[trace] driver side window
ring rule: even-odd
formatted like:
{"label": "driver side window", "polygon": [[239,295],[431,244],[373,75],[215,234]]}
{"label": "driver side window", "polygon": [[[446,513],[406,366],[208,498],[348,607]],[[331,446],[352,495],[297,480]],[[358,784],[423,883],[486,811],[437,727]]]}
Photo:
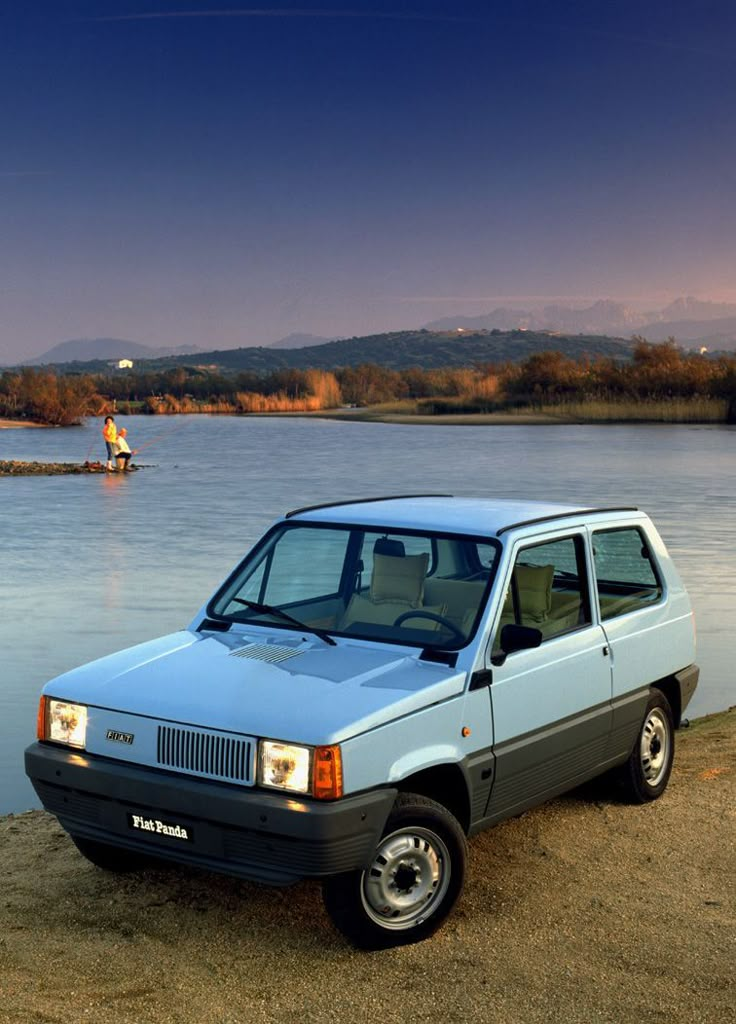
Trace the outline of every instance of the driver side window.
{"label": "driver side window", "polygon": [[588,592],[584,545],[582,536],[576,535],[524,548],[518,553],[505,595],[502,612],[493,646],[495,651],[501,651],[501,632],[504,626],[513,624],[541,630],[544,641],[579,628],[592,622]]}

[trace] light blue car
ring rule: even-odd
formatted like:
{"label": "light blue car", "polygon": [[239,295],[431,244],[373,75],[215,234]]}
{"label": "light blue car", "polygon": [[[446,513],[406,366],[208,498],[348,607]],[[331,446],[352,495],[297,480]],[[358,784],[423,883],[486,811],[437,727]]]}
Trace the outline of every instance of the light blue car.
{"label": "light blue car", "polygon": [[337,927],[358,947],[374,949],[419,941],[436,931],[462,892],[466,867],[466,837],[613,769],[632,800],[645,803],[662,795],[671,773],[676,729],[697,684],[693,619],[688,596],[651,521],[640,511],[433,496],[406,496],[357,501],[300,509],[277,521],[183,631],[95,661],[48,682],[40,701],[37,742],[26,751],[26,769],[39,796],[91,862],[109,870],[129,870],[161,857],[280,886],[309,877],[322,879],[326,906]]}

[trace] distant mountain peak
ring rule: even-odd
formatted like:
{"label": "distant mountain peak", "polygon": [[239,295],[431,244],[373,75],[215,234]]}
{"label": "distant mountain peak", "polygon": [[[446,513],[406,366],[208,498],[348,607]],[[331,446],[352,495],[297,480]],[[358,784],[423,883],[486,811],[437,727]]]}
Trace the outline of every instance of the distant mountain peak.
{"label": "distant mountain peak", "polygon": [[715,302],[710,300],[702,300],[691,296],[687,296],[676,299],[663,309],[659,315],[662,320],[713,320],[736,316],[736,303]]}
{"label": "distant mountain peak", "polygon": [[155,359],[168,356],[192,354],[203,350],[195,346],[161,347],[155,348],[124,339],[108,338],[95,338],[93,339],[74,339],[60,343],[34,359],[26,361],[26,365],[51,365],[72,362],[81,362],[117,360],[125,358],[135,360]]}

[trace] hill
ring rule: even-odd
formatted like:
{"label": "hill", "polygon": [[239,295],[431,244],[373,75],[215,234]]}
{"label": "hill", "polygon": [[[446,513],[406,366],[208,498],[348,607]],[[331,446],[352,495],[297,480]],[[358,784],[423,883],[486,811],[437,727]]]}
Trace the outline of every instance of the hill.
{"label": "hill", "polygon": [[537,352],[554,349],[572,358],[604,356],[625,359],[631,355],[632,343],[622,338],[586,335],[564,335],[527,331],[458,333],[454,332],[431,332],[421,329],[345,339],[299,349],[247,348],[200,353],[194,362],[191,357],[179,357],[158,361],[157,365],[163,368],[179,365],[197,366],[228,372],[240,371],[267,372],[284,368],[306,369],[311,368],[327,370],[364,363],[374,363],[390,369],[459,367],[491,362],[520,361]]}
{"label": "hill", "polygon": [[337,339],[333,337],[323,337],[314,335],[307,333],[293,333],[284,338],[271,343],[266,347],[277,349],[292,349],[315,346],[328,343]]}

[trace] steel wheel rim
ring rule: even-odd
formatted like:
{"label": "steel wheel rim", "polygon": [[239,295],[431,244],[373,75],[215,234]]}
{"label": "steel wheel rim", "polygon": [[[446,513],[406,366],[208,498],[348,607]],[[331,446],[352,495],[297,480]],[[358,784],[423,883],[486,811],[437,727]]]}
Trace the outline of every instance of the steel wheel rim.
{"label": "steel wheel rim", "polygon": [[437,910],[448,889],[451,875],[450,856],[447,846],[437,834],[424,828],[411,828],[396,831],[382,839],[373,857],[370,867],[363,872],[361,883],[361,899],[365,910],[370,919],[385,929],[404,930],[421,924]]}
{"label": "steel wheel rim", "polygon": [[662,780],[667,770],[670,752],[670,733],[668,720],[660,708],[655,708],[650,711],[646,719],[642,730],[640,744],[640,760],[643,777],[649,787],[656,787]]}

